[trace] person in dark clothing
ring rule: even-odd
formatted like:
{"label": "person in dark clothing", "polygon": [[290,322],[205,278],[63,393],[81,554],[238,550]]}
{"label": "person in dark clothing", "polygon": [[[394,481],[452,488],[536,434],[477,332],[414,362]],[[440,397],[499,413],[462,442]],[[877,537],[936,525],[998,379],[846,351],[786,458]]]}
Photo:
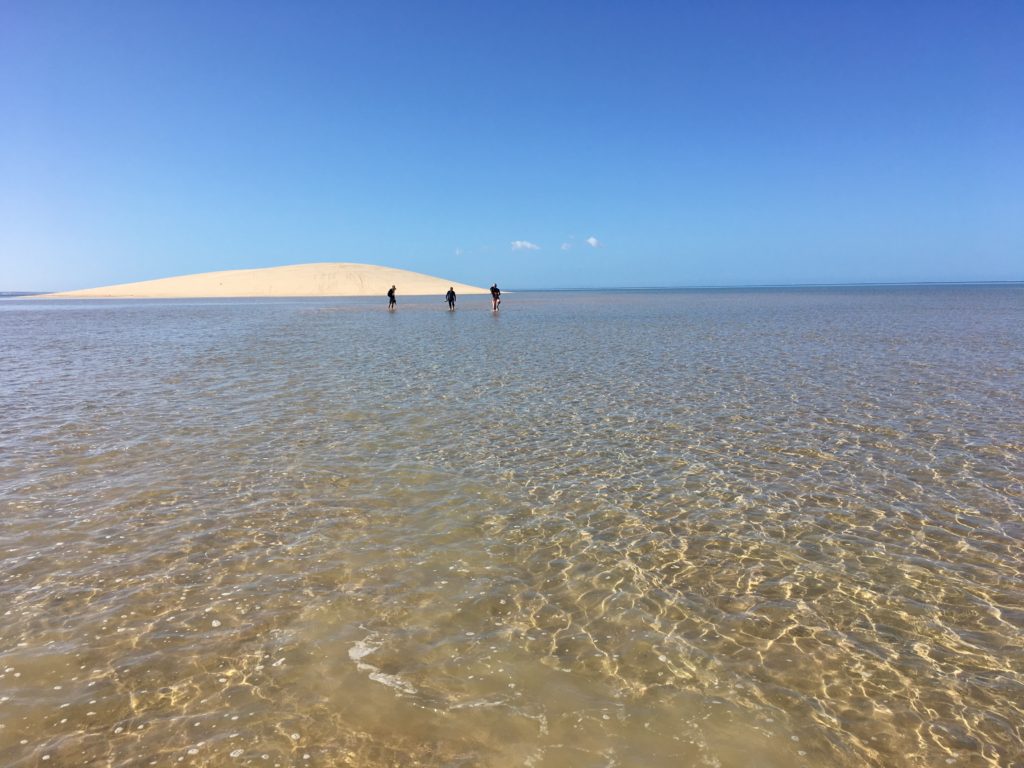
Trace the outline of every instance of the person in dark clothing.
{"label": "person in dark clothing", "polygon": [[492,311],[497,311],[500,305],[501,301],[500,296],[501,296],[501,292],[496,283],[491,286],[490,290],[492,297]]}
{"label": "person in dark clothing", "polygon": [[396,287],[394,285],[388,290],[387,295],[389,300],[388,309],[389,311],[393,311],[396,307],[397,302],[395,296]]}
{"label": "person in dark clothing", "polygon": [[455,307],[456,299],[456,294],[454,291],[453,287],[450,287],[445,297],[447,302],[449,306],[449,311],[454,311]]}

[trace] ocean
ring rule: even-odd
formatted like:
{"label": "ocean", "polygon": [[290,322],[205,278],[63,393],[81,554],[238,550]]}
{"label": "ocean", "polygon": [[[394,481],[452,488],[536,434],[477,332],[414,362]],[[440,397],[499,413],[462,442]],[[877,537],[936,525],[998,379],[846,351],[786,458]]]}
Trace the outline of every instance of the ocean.
{"label": "ocean", "polygon": [[0,760],[3,766],[486,766],[575,767],[1010,766],[1024,763],[1024,285],[506,293],[496,315],[485,297],[463,298],[451,314],[441,298],[400,298],[394,314],[381,299],[114,301],[3,300],[0,311]]}

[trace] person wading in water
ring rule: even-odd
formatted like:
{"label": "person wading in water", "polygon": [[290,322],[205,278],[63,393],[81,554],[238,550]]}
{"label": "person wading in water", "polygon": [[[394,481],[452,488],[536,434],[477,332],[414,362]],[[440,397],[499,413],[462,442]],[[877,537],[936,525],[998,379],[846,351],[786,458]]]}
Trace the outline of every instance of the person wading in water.
{"label": "person wading in water", "polygon": [[393,311],[396,307],[397,302],[395,296],[396,287],[394,285],[388,290],[387,295],[389,300],[388,309],[389,311]]}
{"label": "person wading in water", "polygon": [[492,297],[492,311],[498,311],[501,302],[500,295],[501,297],[501,292],[496,283],[491,286],[490,290]]}
{"label": "person wading in water", "polygon": [[446,300],[449,306],[449,311],[454,311],[455,307],[456,299],[456,294],[454,291],[453,287],[450,287],[445,297]]}

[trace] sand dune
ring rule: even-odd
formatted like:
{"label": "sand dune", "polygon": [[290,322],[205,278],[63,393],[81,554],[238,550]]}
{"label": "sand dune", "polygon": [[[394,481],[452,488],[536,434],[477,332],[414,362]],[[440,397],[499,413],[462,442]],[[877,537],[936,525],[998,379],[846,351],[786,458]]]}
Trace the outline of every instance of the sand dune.
{"label": "sand dune", "polygon": [[489,290],[436,277],[400,269],[353,263],[314,263],[268,268],[212,272],[49,294],[53,298],[196,298],[249,297],[384,296],[392,285],[397,286],[397,296],[443,295],[451,285],[458,294],[486,294]]}

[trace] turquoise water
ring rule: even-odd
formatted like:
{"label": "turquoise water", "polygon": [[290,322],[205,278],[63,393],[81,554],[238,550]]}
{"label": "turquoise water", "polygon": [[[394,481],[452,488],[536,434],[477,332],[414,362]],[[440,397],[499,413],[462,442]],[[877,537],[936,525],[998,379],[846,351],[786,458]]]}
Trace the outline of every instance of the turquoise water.
{"label": "turquoise water", "polygon": [[461,299],[455,314],[437,299],[404,299],[392,315],[379,300],[72,302],[29,299],[0,301],[0,765],[850,766],[1011,765],[1024,760],[1024,353],[1024,289],[1020,286],[510,293],[494,316],[485,298]]}

